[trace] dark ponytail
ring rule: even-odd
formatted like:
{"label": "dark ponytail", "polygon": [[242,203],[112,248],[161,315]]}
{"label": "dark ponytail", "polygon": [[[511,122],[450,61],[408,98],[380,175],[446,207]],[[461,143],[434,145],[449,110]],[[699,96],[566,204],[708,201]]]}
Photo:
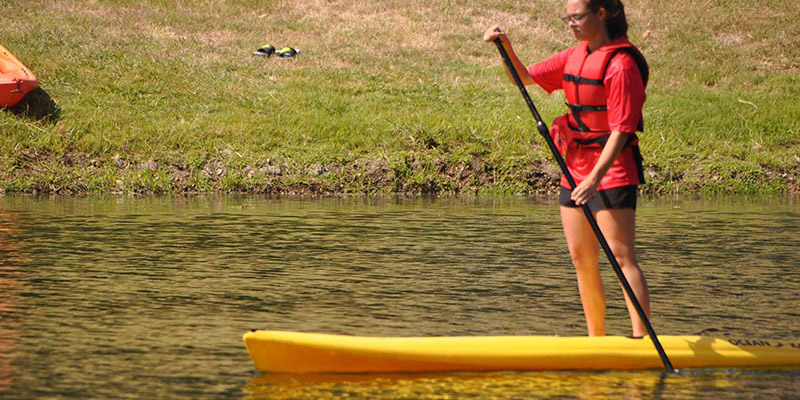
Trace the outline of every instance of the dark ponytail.
{"label": "dark ponytail", "polygon": [[627,37],[628,26],[624,10],[624,6],[620,0],[589,0],[589,8],[596,13],[602,6],[607,12],[606,27],[610,39],[615,39],[621,37]]}

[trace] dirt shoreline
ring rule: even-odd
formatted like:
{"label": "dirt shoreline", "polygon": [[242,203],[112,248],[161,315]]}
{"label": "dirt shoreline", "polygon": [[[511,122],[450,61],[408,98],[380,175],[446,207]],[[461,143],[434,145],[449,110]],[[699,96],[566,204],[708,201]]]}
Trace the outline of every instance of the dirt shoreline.
{"label": "dirt shoreline", "polygon": [[[105,159],[74,152],[62,155],[30,152],[16,155],[10,165],[0,170],[0,193],[79,195],[85,193],[155,195],[164,194],[239,193],[263,194],[281,196],[307,195],[320,196],[390,193],[408,195],[428,195],[488,192],[511,193],[532,196],[553,195],[557,190],[560,172],[551,160],[522,160],[500,164],[487,161],[477,154],[467,161],[449,161],[444,157],[427,154],[410,153],[398,161],[363,159],[342,163],[312,163],[304,165],[289,160],[263,159],[248,163],[235,162],[234,155],[224,151],[216,156],[193,162],[174,157],[137,161],[118,155]],[[679,174],[662,175],[655,166],[645,167],[647,183],[641,187],[642,193],[650,195],[702,192],[741,192],[742,183],[736,179],[745,179],[747,185],[772,193],[800,194],[800,168],[773,171],[767,170],[745,177],[737,177],[735,172],[712,175],[689,171]]]}

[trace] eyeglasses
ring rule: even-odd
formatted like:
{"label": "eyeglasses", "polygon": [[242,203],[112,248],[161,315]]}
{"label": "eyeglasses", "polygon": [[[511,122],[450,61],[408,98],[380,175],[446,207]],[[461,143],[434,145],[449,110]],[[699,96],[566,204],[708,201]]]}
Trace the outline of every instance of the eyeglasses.
{"label": "eyeglasses", "polygon": [[590,14],[594,13],[596,11],[589,11],[585,13],[578,15],[567,15],[560,17],[563,22],[568,23],[572,22],[577,23]]}

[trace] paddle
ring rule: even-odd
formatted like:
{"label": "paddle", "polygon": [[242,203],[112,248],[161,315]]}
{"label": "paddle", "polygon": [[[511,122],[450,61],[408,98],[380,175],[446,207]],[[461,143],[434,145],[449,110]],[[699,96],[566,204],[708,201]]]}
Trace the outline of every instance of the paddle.
{"label": "paddle", "polygon": [[[588,205],[584,203],[581,207],[597,238],[624,289],[646,327],[649,335],[667,371],[671,373],[675,371],[645,313],[633,291],[613,253]],[[549,129],[540,116],[505,49],[500,38],[496,38],[494,41],[507,67],[524,98],[537,123],[537,129],[546,141],[555,159],[570,185],[570,189],[574,189],[576,184],[562,157],[549,133]]]}

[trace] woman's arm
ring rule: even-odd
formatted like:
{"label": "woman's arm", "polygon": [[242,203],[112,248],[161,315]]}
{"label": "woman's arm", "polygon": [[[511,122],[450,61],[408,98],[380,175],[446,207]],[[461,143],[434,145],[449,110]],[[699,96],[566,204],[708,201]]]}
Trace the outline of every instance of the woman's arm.
{"label": "woman's arm", "polygon": [[[527,68],[519,59],[515,53],[507,36],[498,25],[488,29],[484,34],[484,40],[487,42],[493,42],[496,38],[500,39],[502,45],[508,54],[517,73],[524,85],[529,85],[536,83],[530,74]],[[507,74],[512,81],[512,83],[514,79],[505,62],[503,64]]]}

